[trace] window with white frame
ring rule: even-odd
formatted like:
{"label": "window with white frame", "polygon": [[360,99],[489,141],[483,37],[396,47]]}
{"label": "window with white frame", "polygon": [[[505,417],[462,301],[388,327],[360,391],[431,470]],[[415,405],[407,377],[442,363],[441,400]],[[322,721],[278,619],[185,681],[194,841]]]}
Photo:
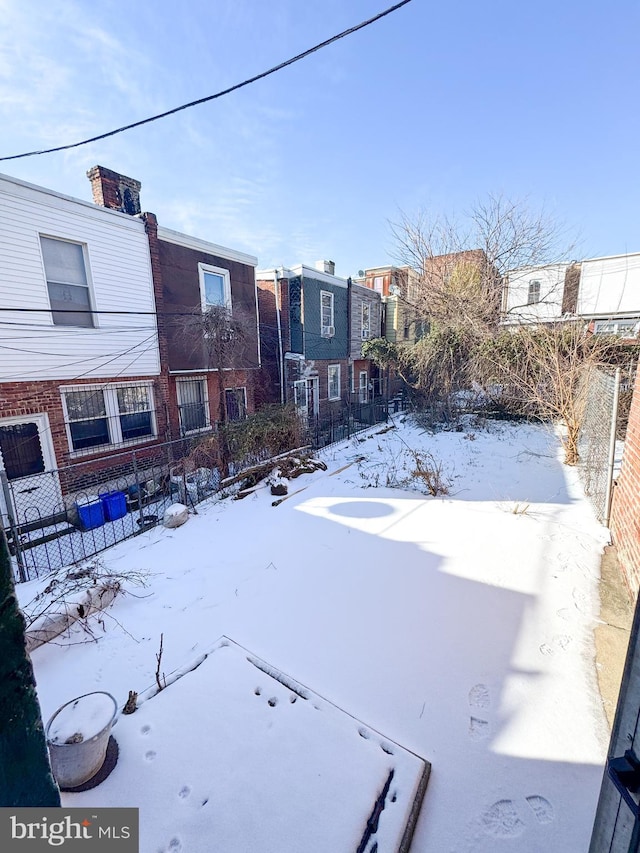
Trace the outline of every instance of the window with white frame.
{"label": "window with white frame", "polygon": [[359,376],[359,403],[364,404],[368,402],[368,375],[367,371],[360,371]]}
{"label": "window with white frame", "polygon": [[369,339],[371,335],[371,307],[369,303],[363,301],[362,305],[361,318],[361,335],[363,340]]}
{"label": "window with white frame", "polygon": [[40,235],[40,241],[49,297],[54,325],[84,327],[94,327],[84,246],[82,244]]}
{"label": "window with white frame", "polygon": [[332,292],[320,291],[321,309],[321,334],[325,337],[330,337],[335,334],[334,319],[334,295]]}
{"label": "window with white frame", "polygon": [[108,385],[98,387],[86,386],[62,389],[62,396],[71,451],[86,451],[107,446],[147,440],[156,436],[156,428],[153,407],[153,391],[150,383],[142,384]]}
{"label": "window with white frame", "polygon": [[209,406],[207,392],[207,384],[204,378],[177,379],[176,385],[181,434],[185,434],[207,429],[210,425]]}
{"label": "window with white frame", "polygon": [[374,276],[373,289],[378,293],[382,295],[383,293],[383,276]]}
{"label": "window with white frame", "polygon": [[340,366],[338,363],[333,365],[328,365],[328,399],[331,400],[340,399],[341,396],[340,391]]}
{"label": "window with white frame", "polygon": [[225,389],[225,398],[226,416],[229,421],[235,421],[244,419],[247,415],[246,394],[246,388],[240,387],[241,388]]}
{"label": "window with white frame", "polygon": [[636,319],[622,319],[618,320],[603,320],[594,322],[594,334],[616,335],[624,337],[634,337],[640,328],[640,322]]}
{"label": "window with white frame", "polygon": [[529,280],[527,302],[528,305],[535,304],[540,302],[540,298],[541,284],[539,280]]}
{"label": "window with white frame", "polygon": [[221,306],[231,310],[232,305],[231,300],[231,296],[230,275],[228,270],[201,263],[198,264],[202,311],[205,311],[214,306]]}

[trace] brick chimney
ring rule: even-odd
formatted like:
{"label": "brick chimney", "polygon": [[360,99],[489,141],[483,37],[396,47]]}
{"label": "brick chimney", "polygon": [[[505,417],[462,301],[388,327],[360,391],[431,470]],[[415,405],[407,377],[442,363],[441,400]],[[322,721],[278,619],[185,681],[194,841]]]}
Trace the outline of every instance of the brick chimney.
{"label": "brick chimney", "polygon": [[139,193],[142,185],[139,181],[117,173],[102,166],[96,165],[86,173],[91,183],[94,203],[98,205],[132,215],[137,215],[141,213]]}

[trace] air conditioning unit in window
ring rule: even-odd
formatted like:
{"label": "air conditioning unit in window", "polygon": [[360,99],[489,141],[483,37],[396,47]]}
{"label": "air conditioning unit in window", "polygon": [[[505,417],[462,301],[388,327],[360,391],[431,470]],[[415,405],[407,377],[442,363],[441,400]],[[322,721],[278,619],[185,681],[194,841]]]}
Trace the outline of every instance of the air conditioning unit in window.
{"label": "air conditioning unit in window", "polygon": [[362,339],[365,340],[370,338],[370,330],[368,329],[362,329]]}
{"label": "air conditioning unit in window", "polygon": [[322,336],[327,337],[333,337],[335,334],[335,327],[333,326],[323,326],[322,329]]}

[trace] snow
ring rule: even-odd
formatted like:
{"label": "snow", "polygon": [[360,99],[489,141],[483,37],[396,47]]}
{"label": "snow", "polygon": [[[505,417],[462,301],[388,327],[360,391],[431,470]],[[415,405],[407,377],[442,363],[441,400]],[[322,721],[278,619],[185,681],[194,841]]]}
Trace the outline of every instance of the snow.
{"label": "snow", "polygon": [[88,740],[102,732],[105,728],[111,724],[117,711],[114,698],[104,692],[94,692],[78,698],[66,704],[57,714],[48,730],[48,737],[53,744],[64,744],[73,737],[73,742],[80,742]]}
{"label": "snow", "polygon": [[[176,679],[226,636],[375,731],[433,765],[411,850],[415,853],[511,850],[552,853],[587,849],[609,736],[595,676],[593,628],[598,611],[599,557],[608,538],[583,495],[575,470],[562,466],[558,437],[541,426],[493,423],[433,434],[396,418],[398,428],[382,433],[379,428],[323,452],[328,471],[302,475],[278,506],[265,488],[240,501],[211,499],[180,529],[154,528],[101,554],[110,572],[148,573],[148,589],[134,587],[103,613],[93,639],[76,626],[67,637],[32,653],[44,720],[68,699],[93,690],[109,690],[122,708],[131,689],[146,697],[153,693],[161,633],[164,641],[160,672],[170,686],[119,722],[113,734],[122,741],[119,764],[107,780],[86,795],[63,795],[68,806],[90,794],[92,804],[140,806],[141,832],[160,818],[165,847],[143,843],[143,853],[164,849],[198,850],[196,839],[206,833],[212,850],[270,849],[258,826],[270,813],[255,787],[249,800],[227,805],[237,823],[254,825],[255,841],[246,848],[217,844],[218,819],[202,811],[190,830],[179,790],[204,791],[203,777],[218,785],[218,772],[231,773],[252,786],[242,745],[255,696],[246,685],[225,731],[220,771],[213,758],[218,742],[206,725],[217,720],[215,677],[195,689],[193,677],[205,679],[215,655],[193,673]],[[308,835],[332,820],[292,785],[296,808],[282,807],[291,832],[303,841],[281,850],[310,850]],[[450,494],[428,497],[412,450],[439,467]],[[343,762],[345,785],[337,787],[339,804],[366,823],[348,761]],[[143,719],[157,733],[153,768],[140,757]],[[271,715],[271,722],[296,732],[282,696]],[[18,586],[25,605],[47,582],[43,579]],[[318,730],[313,762],[335,735]],[[175,720],[172,734],[160,737],[167,714]],[[239,691],[245,675],[237,674],[227,689]],[[323,849],[353,849],[350,841]],[[119,767],[132,771],[126,787]],[[379,791],[380,778],[373,772],[370,784]],[[170,767],[173,794],[164,784]]]}

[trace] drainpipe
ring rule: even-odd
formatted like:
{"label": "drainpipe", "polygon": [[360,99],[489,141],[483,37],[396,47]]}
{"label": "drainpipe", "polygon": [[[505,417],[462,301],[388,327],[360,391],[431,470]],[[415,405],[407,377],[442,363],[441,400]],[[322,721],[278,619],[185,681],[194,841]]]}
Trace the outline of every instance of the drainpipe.
{"label": "drainpipe", "polygon": [[[282,406],[285,402],[284,371],[281,320],[281,309],[279,295],[279,283],[277,269],[274,269],[274,289],[278,339],[278,351],[279,355],[278,359],[280,382],[280,400]],[[284,276],[284,268],[283,273]]]}

